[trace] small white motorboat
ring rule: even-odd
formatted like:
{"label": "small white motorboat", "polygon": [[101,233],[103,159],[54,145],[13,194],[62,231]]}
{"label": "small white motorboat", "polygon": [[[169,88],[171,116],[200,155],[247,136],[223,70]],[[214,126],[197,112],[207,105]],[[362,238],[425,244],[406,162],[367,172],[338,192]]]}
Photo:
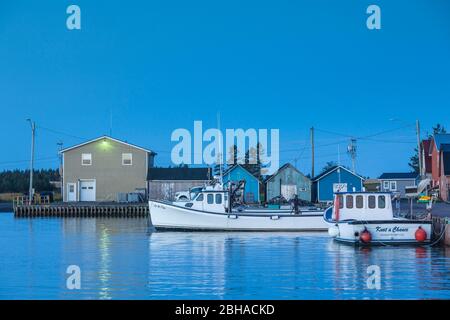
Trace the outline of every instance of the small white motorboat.
{"label": "small white motorboat", "polygon": [[323,210],[297,207],[290,209],[274,209],[243,207],[233,208],[232,201],[232,195],[230,191],[224,189],[219,185],[214,186],[208,186],[198,193],[194,199],[186,203],[182,206],[171,202],[151,200],[149,202],[150,218],[153,226],[158,230],[164,229],[173,230],[198,230],[221,231],[326,231],[330,225],[328,222],[323,219]]}
{"label": "small white motorboat", "polygon": [[367,192],[344,192],[335,194],[334,205],[324,211],[324,220],[333,225],[329,229],[329,234],[338,241],[359,245],[414,244],[421,244],[430,243],[431,239],[432,225],[432,220],[417,220],[398,217],[394,217],[392,206],[391,193]]}

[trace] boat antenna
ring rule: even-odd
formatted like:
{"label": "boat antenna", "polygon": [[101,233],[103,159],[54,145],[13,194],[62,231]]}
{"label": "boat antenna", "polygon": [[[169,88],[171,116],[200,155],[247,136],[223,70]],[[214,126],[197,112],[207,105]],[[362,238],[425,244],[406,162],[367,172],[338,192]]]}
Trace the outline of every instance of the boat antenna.
{"label": "boat antenna", "polygon": [[219,150],[217,154],[218,158],[219,166],[219,176],[220,174],[219,180],[221,186],[223,183],[223,159],[222,148],[223,150],[222,141],[223,139],[221,131],[220,122],[220,112],[217,112],[217,125],[219,133]]}
{"label": "boat antenna", "polygon": [[338,180],[340,186],[341,183],[341,178],[340,163],[340,146],[338,143],[338,169],[337,167],[338,173]]}

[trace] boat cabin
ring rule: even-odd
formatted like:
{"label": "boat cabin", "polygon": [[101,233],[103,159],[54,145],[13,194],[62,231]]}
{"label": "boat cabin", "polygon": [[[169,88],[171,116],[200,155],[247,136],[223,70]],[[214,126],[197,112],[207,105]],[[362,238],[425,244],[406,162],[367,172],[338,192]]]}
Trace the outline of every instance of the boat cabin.
{"label": "boat cabin", "polygon": [[195,196],[193,200],[185,204],[185,207],[206,212],[223,213],[227,212],[227,209],[229,205],[229,198],[228,191],[223,190],[218,188],[210,187],[206,187],[200,192]]}
{"label": "boat cabin", "polygon": [[390,193],[368,192],[353,192],[349,193],[335,193],[333,216],[333,220],[339,220],[337,221],[348,220],[392,220],[393,218],[392,202]]}

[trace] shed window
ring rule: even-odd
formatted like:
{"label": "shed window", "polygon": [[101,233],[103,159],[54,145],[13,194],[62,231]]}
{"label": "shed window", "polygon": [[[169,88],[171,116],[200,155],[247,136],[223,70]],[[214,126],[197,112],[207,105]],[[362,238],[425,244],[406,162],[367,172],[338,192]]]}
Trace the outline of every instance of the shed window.
{"label": "shed window", "polygon": [[222,204],[222,194],[218,193],[220,194],[216,194],[215,199],[216,204]]}
{"label": "shed window", "polygon": [[200,194],[199,195],[196,199],[196,201],[203,201],[204,197],[204,196],[202,193]]}
{"label": "shed window", "polygon": [[90,153],[83,153],[81,156],[81,161],[83,166],[88,166],[92,165],[92,154]]}
{"label": "shed window", "polygon": [[209,204],[213,204],[214,202],[214,195],[212,194],[208,194],[207,197],[207,203]]}
{"label": "shed window", "polygon": [[122,165],[132,165],[132,153],[122,153]]}
{"label": "shed window", "polygon": [[372,195],[373,196],[369,196],[368,199],[368,206],[371,210],[372,209],[376,208],[376,197]]}
{"label": "shed window", "polygon": [[356,198],[356,208],[360,209],[364,207],[364,197],[361,195],[357,195]]}
{"label": "shed window", "polygon": [[353,196],[351,195],[347,195],[346,198],[346,208],[348,209],[352,209],[353,207]]}
{"label": "shed window", "polygon": [[379,197],[378,195],[378,206],[380,209],[384,209],[386,206],[386,199],[384,195],[380,195]]}

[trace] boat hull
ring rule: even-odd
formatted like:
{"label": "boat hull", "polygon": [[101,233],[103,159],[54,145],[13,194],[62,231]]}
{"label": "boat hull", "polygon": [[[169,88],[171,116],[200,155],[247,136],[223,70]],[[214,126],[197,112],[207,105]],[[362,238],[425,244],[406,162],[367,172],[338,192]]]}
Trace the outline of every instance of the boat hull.
{"label": "boat hull", "polygon": [[221,231],[327,231],[330,224],[323,219],[323,212],[310,212],[296,215],[283,212],[278,213],[274,210],[260,212],[253,210],[249,212],[216,213],[212,212],[206,212],[178,206],[163,202],[155,201],[149,201],[150,217],[153,226],[158,230],[178,230]]}
{"label": "boat hull", "polygon": [[[432,229],[432,225],[431,221],[404,220],[381,221],[358,221],[340,222],[336,224],[337,230],[335,239],[340,242],[349,243],[357,245],[398,245],[402,244],[419,245],[426,244],[431,242]],[[422,241],[416,240],[415,232],[421,227],[426,233],[426,239]],[[364,229],[370,232],[371,238],[370,242],[364,242],[359,238]]]}

